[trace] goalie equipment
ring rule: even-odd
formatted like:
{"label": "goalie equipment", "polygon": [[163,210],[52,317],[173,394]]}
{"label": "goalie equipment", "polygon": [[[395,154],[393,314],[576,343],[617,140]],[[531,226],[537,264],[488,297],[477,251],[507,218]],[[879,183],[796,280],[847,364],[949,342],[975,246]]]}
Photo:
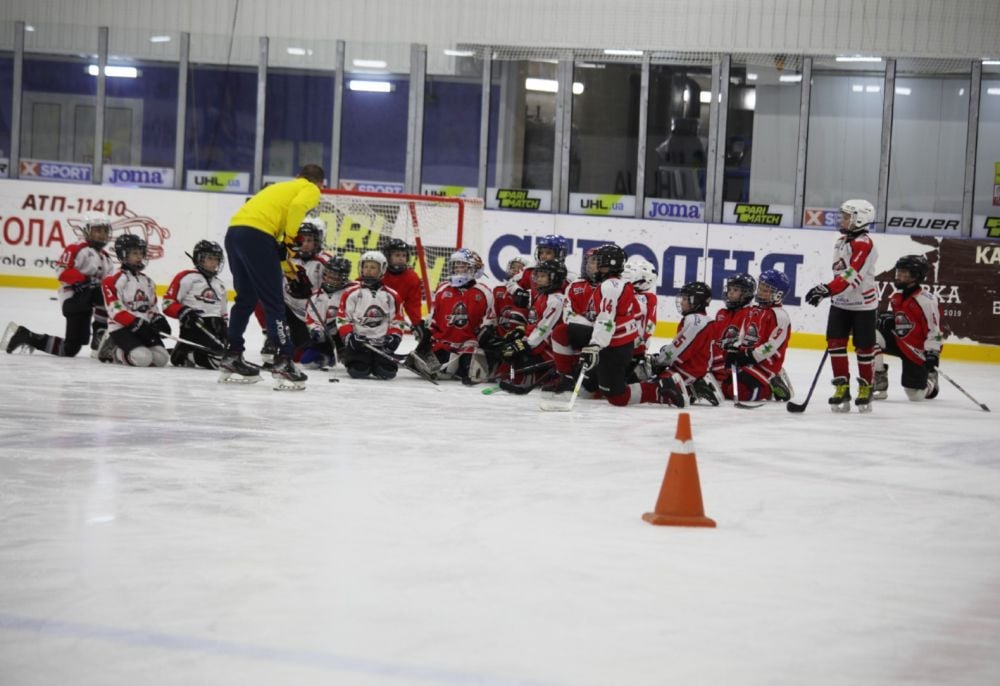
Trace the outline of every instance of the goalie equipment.
{"label": "goalie equipment", "polygon": [[657,278],[657,272],[652,263],[640,256],[633,256],[626,261],[623,273],[623,278],[632,283],[634,288],[638,292],[648,292],[656,286]]}
{"label": "goalie equipment", "polygon": [[[191,257],[194,267],[208,280],[217,275],[224,263],[224,253],[221,245],[216,242],[205,240],[201,240],[195,244]],[[215,257],[218,261],[214,269],[210,269],[204,265],[204,260],[208,257]]]}
{"label": "goalie equipment", "polygon": [[[534,256],[537,262],[541,262],[551,260],[565,260],[567,252],[567,242],[566,238],[560,235],[550,234],[536,238],[536,246]],[[543,249],[547,250],[545,257],[540,253]]]}
{"label": "goalie equipment", "polygon": [[86,216],[81,232],[84,238],[92,248],[100,250],[105,246],[110,238],[112,221],[108,216],[101,214],[91,213]]}
{"label": "goalie equipment", "polygon": [[[411,248],[404,240],[397,238],[388,238],[384,243],[381,249],[386,258],[389,272],[395,274],[399,274],[404,272],[408,268],[411,257]],[[393,260],[393,255],[401,252],[405,256],[405,260],[401,262]]]}
{"label": "goalie equipment", "polygon": [[449,260],[449,278],[453,287],[461,288],[470,284],[483,276],[483,263],[478,254],[467,248],[461,248],[452,254]]}
{"label": "goalie equipment", "polygon": [[374,289],[380,286],[383,277],[387,270],[387,261],[383,253],[378,251],[368,251],[363,253],[359,261],[359,276],[362,283],[369,288]]}
{"label": "goalie equipment", "polygon": [[322,248],[326,227],[325,221],[318,217],[306,217],[300,225],[294,241],[293,250],[300,258],[308,260],[316,256]]}
{"label": "goalie equipment", "polygon": [[862,199],[851,199],[844,202],[840,207],[841,215],[839,229],[842,234],[852,236],[867,231],[869,226],[875,221],[875,208],[869,201]]}
{"label": "goalie equipment", "polygon": [[556,260],[548,260],[540,262],[536,266],[531,273],[532,284],[536,291],[542,294],[560,292],[563,288],[567,275],[567,270],[565,265],[562,261]]}
{"label": "goalie equipment", "polygon": [[681,315],[685,315],[696,312],[704,314],[711,300],[711,288],[705,283],[696,281],[687,283],[681,287],[676,298],[676,306]]}
{"label": "goalie equipment", "polygon": [[[147,245],[146,241],[137,235],[129,234],[123,234],[116,239],[114,246],[115,253],[123,269],[136,273],[141,272],[145,267],[147,263]],[[135,260],[136,250],[141,257],[137,263]]]}
{"label": "goalie equipment", "polygon": [[623,273],[627,256],[624,250],[616,244],[612,243],[608,243],[598,247],[595,251],[593,256],[596,261],[597,271],[594,277],[598,283],[612,276],[621,276]]}
{"label": "goalie equipment", "polygon": [[762,305],[780,305],[784,295],[790,288],[790,282],[787,276],[782,272],[774,269],[764,271],[761,275],[759,281],[756,296],[756,301]]}
{"label": "goalie equipment", "polygon": [[726,283],[725,307],[732,310],[739,309],[749,304],[754,297],[757,287],[756,280],[750,275],[746,273],[739,273],[729,278]]}
{"label": "goalie equipment", "polygon": [[[895,267],[895,273],[893,285],[896,289],[901,291],[918,286],[924,281],[929,270],[929,264],[927,258],[922,255],[905,255],[897,260]],[[901,271],[905,273],[909,278],[905,280],[901,278]]]}

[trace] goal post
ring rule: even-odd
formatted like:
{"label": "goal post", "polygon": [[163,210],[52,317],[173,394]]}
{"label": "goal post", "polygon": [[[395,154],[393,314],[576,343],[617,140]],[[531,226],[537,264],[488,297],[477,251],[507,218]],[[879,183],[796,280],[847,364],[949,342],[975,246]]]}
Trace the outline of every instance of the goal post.
{"label": "goal post", "polygon": [[414,259],[412,265],[423,282],[425,300],[429,307],[431,297],[447,267],[448,258],[458,247],[468,247],[478,252],[482,251],[482,226],[484,202],[480,199],[324,189],[317,212],[327,225],[325,249],[349,258],[356,274],[361,253],[371,250],[381,250],[388,240],[398,237],[409,245]]}

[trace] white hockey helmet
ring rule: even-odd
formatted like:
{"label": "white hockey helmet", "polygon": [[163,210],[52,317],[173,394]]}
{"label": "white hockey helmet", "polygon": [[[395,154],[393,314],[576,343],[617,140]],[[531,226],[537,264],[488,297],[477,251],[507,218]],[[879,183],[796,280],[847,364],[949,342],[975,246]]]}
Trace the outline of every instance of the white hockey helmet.
{"label": "white hockey helmet", "polygon": [[512,266],[515,264],[520,264],[523,270],[534,266],[534,259],[530,255],[520,254],[521,255],[516,255],[508,260],[506,264],[506,272],[507,278],[512,278]]}
{"label": "white hockey helmet", "polygon": [[[449,277],[452,285],[456,287],[461,287],[483,276],[483,263],[481,257],[473,251],[467,248],[460,248],[451,255],[449,259]],[[457,265],[467,265],[461,269],[456,269]]]}
{"label": "white hockey helmet", "polygon": [[653,264],[641,256],[634,256],[626,261],[623,276],[624,279],[632,283],[636,291],[643,292],[647,292],[655,287],[657,280],[657,272]]}
{"label": "white hockey helmet", "polygon": [[[365,285],[371,287],[380,283],[387,270],[387,260],[381,251],[370,250],[362,254],[358,263],[359,269],[359,278]],[[374,262],[378,264],[378,277],[364,275],[364,267],[367,262]]]}
{"label": "white hockey helmet", "polygon": [[875,221],[875,208],[869,201],[862,199],[851,199],[844,202],[840,207],[840,211],[842,214],[842,221],[845,216],[849,217],[849,227],[845,229],[841,226],[840,233],[857,233],[867,230],[868,226]]}
{"label": "white hockey helmet", "polygon": [[[110,239],[112,224],[112,219],[103,213],[86,213],[81,231],[85,240],[95,247],[100,248],[104,247]],[[94,235],[95,230],[103,230],[102,238]]]}

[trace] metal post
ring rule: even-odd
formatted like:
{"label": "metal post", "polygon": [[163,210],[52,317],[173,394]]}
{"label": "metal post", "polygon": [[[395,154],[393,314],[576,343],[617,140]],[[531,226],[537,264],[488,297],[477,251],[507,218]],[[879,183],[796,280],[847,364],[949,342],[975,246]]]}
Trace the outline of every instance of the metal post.
{"label": "metal post", "polygon": [[639,218],[644,217],[646,160],[648,117],[649,83],[650,77],[650,53],[646,50],[642,56],[639,101],[639,110],[635,199],[635,217]]}
{"label": "metal post", "polygon": [[268,63],[269,41],[268,37],[259,37],[259,56],[257,82],[256,122],[254,144],[254,161],[252,185],[252,192],[258,191],[263,185],[263,158],[266,116],[266,87]]}
{"label": "metal post", "polygon": [[982,71],[982,62],[976,59],[972,64],[970,82],[965,174],[964,179],[961,226],[962,236],[971,237],[973,226],[975,196],[974,195],[976,165],[977,159]]}
{"label": "metal post", "polygon": [[798,136],[795,186],[793,202],[793,220],[796,226],[803,226],[804,200],[806,175],[807,147],[811,100],[811,74],[813,58],[804,56],[802,64],[802,74],[800,98],[800,111]]}
{"label": "metal post", "polygon": [[482,75],[481,112],[479,142],[479,164],[477,184],[477,195],[481,198],[486,198],[488,178],[489,126],[492,89],[492,47],[486,45],[482,50]]}
{"label": "metal post", "polygon": [[99,185],[103,182],[103,156],[106,82],[107,78],[106,71],[108,55],[108,47],[109,31],[108,27],[98,27],[98,66],[95,117],[94,150],[92,173],[92,184]]}
{"label": "metal post", "polygon": [[419,194],[421,189],[421,175],[423,136],[423,120],[426,78],[427,46],[413,43],[410,52],[410,83],[408,105],[406,161],[404,184],[405,192],[412,194]]}
{"label": "metal post", "polygon": [[24,57],[25,22],[17,21],[15,25],[12,86],[11,138],[8,177],[14,179],[19,178],[20,147],[22,114],[23,61]]}
{"label": "metal post", "polygon": [[561,54],[557,70],[556,117],[554,134],[555,144],[552,186],[552,212],[567,213],[569,208],[569,170],[571,134],[572,104],[573,92],[572,94],[574,59],[571,50]]}
{"label": "metal post", "polygon": [[174,188],[179,190],[184,188],[184,162],[186,127],[187,90],[190,49],[190,33],[181,31],[179,45],[178,84],[178,93],[175,135]]}
{"label": "metal post", "polygon": [[876,230],[885,233],[888,207],[889,168],[890,162],[895,86],[896,59],[887,57],[883,89],[883,107],[881,147],[876,209],[877,225]]}
{"label": "metal post", "polygon": [[339,188],[340,182],[341,133],[342,127],[342,118],[346,61],[346,42],[342,40],[336,40],[336,57],[334,87],[334,102],[332,130],[330,169],[327,170],[328,184],[330,188]]}
{"label": "metal post", "polygon": [[731,58],[728,54],[722,56],[713,64],[709,136],[709,154],[706,182],[706,216],[710,223],[721,223],[723,214],[723,191],[725,156],[725,139],[727,128],[728,100],[728,89]]}

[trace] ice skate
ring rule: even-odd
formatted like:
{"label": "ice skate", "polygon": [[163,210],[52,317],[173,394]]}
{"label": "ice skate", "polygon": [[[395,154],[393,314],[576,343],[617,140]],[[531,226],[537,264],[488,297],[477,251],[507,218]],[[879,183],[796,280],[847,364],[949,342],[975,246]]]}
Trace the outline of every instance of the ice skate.
{"label": "ice skate", "polygon": [[706,376],[694,381],[688,388],[691,403],[698,403],[704,401],[713,406],[719,406],[724,398],[724,395],[713,377]]}
{"label": "ice skate", "polygon": [[96,339],[96,347],[92,353],[92,357],[103,363],[113,363],[115,360],[114,352],[115,346],[111,338],[109,331],[105,328],[98,333]]}
{"label": "ice skate", "polygon": [[249,384],[260,381],[260,368],[245,361],[242,352],[227,352],[220,361],[219,366],[220,372],[219,383],[226,383]]}
{"label": "ice skate", "polygon": [[926,399],[932,399],[936,398],[939,392],[939,382],[937,369],[928,373],[928,381]]}
{"label": "ice skate", "polygon": [[869,413],[872,409],[871,405],[873,386],[862,379],[858,379],[859,384],[857,396],[855,400],[855,404],[860,413]]}
{"label": "ice skate", "polygon": [[790,379],[783,367],[770,381],[770,386],[773,399],[780,402],[787,402],[795,394],[791,384]]}
{"label": "ice skate", "polygon": [[887,398],[888,384],[888,365],[886,365],[880,370],[876,369],[874,372],[872,399],[876,400],[883,400]]}
{"label": "ice skate", "polygon": [[275,354],[273,366],[270,370],[274,384],[274,390],[278,391],[291,390],[305,390],[305,382],[308,378],[290,358],[280,354]]}
{"label": "ice skate", "polygon": [[20,326],[14,322],[10,322],[7,327],[0,345],[3,346],[7,353],[13,353],[20,348],[26,348],[29,353],[34,352],[34,348],[31,344],[32,334],[26,327]]}
{"label": "ice skate", "polygon": [[421,375],[432,379],[436,378],[441,371],[441,365],[436,356],[431,353],[422,355],[414,351],[407,355],[403,362],[403,366]]}
{"label": "ice skate", "polygon": [[675,373],[665,377],[661,377],[657,380],[658,386],[657,392],[658,400],[661,404],[666,404],[682,408],[688,407],[689,401],[688,397],[682,377],[679,374]]}
{"label": "ice skate", "polygon": [[262,362],[261,368],[267,370],[272,369],[274,362],[274,358],[277,351],[276,345],[271,342],[270,339],[266,339],[260,353]]}
{"label": "ice skate", "polygon": [[829,402],[832,412],[845,413],[850,411],[850,405],[851,397],[849,383],[849,379],[845,377],[838,377],[832,380],[835,388],[834,394],[830,397]]}

